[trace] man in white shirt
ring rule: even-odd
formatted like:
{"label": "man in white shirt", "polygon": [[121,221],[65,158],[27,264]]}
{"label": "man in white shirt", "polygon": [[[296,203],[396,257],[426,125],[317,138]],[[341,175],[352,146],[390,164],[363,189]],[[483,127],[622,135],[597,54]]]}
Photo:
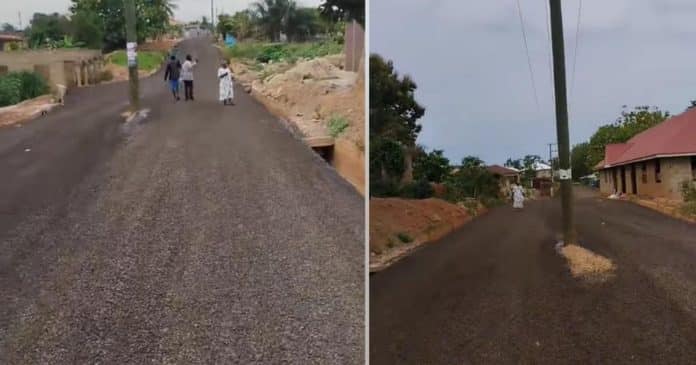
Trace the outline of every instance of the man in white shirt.
{"label": "man in white shirt", "polygon": [[191,55],[186,55],[186,61],[182,64],[181,77],[184,83],[185,93],[185,99],[186,101],[190,100],[194,100],[193,91],[193,68],[197,65],[197,61],[192,61]]}

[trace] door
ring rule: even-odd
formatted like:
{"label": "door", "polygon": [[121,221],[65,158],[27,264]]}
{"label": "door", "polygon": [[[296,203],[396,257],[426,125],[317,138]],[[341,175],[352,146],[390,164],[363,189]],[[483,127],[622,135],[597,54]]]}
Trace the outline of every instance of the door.
{"label": "door", "polygon": [[616,168],[612,168],[613,187],[613,192],[618,192],[618,183],[617,174],[617,170]]}
{"label": "door", "polygon": [[631,186],[632,194],[637,195],[637,184],[636,171],[635,164],[631,165]]}
{"label": "door", "polygon": [[625,166],[621,166],[620,171],[621,177],[620,175],[621,181],[621,192],[625,194],[626,192],[626,183],[625,170]]}

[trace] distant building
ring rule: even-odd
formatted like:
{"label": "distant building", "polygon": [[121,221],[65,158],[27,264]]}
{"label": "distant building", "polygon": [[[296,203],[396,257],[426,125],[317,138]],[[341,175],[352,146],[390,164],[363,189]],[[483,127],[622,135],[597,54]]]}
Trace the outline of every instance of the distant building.
{"label": "distant building", "polygon": [[681,200],[681,184],[685,181],[696,182],[696,107],[671,118],[633,137],[625,143],[606,145],[604,159],[594,167],[599,171],[600,191],[607,194],[617,192],[652,197],[658,197],[673,200]]}
{"label": "distant building", "polygon": [[0,34],[0,51],[6,51],[11,50],[12,47],[15,46],[18,48],[23,48],[25,44],[25,39],[22,35],[18,34]]}
{"label": "distant building", "polygon": [[511,184],[520,184],[520,174],[519,170],[509,167],[505,167],[498,165],[492,165],[485,167],[489,172],[498,178],[501,193],[505,196],[509,195],[511,188]]}

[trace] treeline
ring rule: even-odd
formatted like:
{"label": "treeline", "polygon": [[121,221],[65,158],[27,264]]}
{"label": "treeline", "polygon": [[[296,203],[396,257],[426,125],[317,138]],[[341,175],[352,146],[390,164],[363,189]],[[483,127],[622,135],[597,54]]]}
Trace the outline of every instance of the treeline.
{"label": "treeline", "polygon": [[362,24],[364,20],[364,1],[348,0],[326,0],[318,8],[308,7],[300,7],[294,0],[264,0],[253,3],[248,9],[231,14],[219,14],[216,30],[220,35],[231,34],[240,40],[252,39],[276,42],[281,41],[281,34],[285,35],[288,41],[297,42],[309,40],[319,35],[326,35],[342,43],[344,22],[350,20],[356,20]]}
{"label": "treeline", "polygon": [[370,195],[378,197],[398,197],[421,199],[436,195],[458,203],[473,198],[489,205],[501,199],[498,178],[489,172],[481,159],[473,156],[464,157],[459,166],[452,165],[442,150],[433,150],[429,152],[422,146],[415,144],[422,127],[417,121],[425,114],[425,108],[416,101],[414,95],[417,85],[409,76],[402,76],[397,73],[392,62],[374,54],[370,58],[370,158],[369,162],[370,176]]}

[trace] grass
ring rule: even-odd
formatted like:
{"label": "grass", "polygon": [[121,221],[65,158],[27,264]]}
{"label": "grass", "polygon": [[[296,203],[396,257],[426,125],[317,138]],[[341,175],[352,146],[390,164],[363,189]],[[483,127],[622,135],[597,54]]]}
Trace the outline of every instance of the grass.
{"label": "grass", "polygon": [[[140,51],[137,56],[138,64],[138,68],[147,71],[151,71],[156,69],[160,67],[164,60],[165,56],[162,52],[154,51]],[[112,54],[110,58],[110,62],[120,66],[127,67],[127,59],[125,51],[117,51]]]}
{"label": "grass", "polygon": [[413,242],[413,238],[407,234],[405,233],[399,232],[401,233],[397,233],[397,238],[403,243],[408,243]]}
{"label": "grass", "polygon": [[333,138],[335,138],[345,131],[349,124],[346,118],[342,116],[336,115],[332,116],[328,123],[329,133]]}
{"label": "grass", "polygon": [[250,42],[243,42],[226,49],[226,55],[232,58],[253,60],[259,63],[277,62],[283,60],[292,63],[301,58],[311,59],[339,53],[343,52],[343,45],[336,42],[319,42],[297,43],[272,43]]}
{"label": "grass", "polygon": [[682,203],[680,207],[680,212],[688,217],[695,218],[696,218],[696,201],[689,201]]}

